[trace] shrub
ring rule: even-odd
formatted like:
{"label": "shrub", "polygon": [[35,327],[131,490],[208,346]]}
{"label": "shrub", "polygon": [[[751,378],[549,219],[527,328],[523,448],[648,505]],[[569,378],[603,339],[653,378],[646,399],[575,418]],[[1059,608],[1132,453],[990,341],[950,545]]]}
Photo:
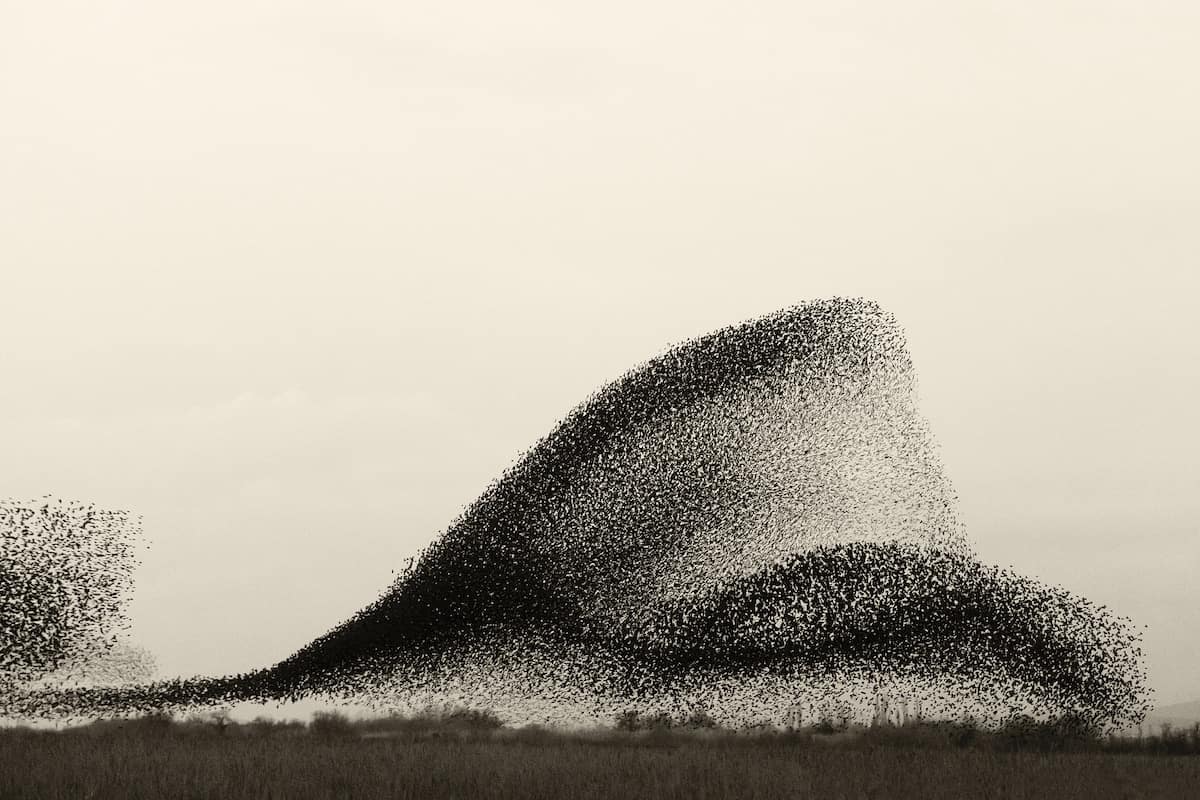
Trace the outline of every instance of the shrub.
{"label": "shrub", "polygon": [[492,711],[466,708],[458,708],[447,711],[441,718],[441,722],[448,727],[461,730],[470,730],[475,731],[494,730],[503,727],[503,723]]}
{"label": "shrub", "polygon": [[346,715],[335,711],[317,711],[313,716],[308,728],[312,734],[324,738],[344,738],[356,735],[353,724]]}
{"label": "shrub", "polygon": [[682,722],[680,726],[694,730],[705,729],[715,729],[718,725],[704,707],[695,708]]}

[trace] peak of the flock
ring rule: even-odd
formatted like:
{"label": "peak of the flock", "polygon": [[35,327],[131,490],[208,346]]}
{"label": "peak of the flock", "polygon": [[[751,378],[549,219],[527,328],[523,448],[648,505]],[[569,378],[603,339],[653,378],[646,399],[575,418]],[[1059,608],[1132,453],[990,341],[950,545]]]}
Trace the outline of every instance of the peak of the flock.
{"label": "peak of the flock", "polygon": [[770,722],[797,708],[851,707],[868,716],[881,692],[907,698],[930,714],[999,721],[1016,713],[1050,716],[1069,712],[1109,726],[1141,717],[1146,699],[1136,634],[1127,621],[1078,597],[979,562],[972,552],[929,425],[919,411],[912,363],[898,320],[870,300],[834,299],[803,304],[682,343],[597,391],[483,492],[377,601],[279,663],[246,675],[113,687],[22,687],[7,692],[6,703],[22,713],[117,713],[128,710],[317,696],[392,705],[456,697],[516,719],[599,719],[633,707],[676,711],[695,706],[728,723]]}

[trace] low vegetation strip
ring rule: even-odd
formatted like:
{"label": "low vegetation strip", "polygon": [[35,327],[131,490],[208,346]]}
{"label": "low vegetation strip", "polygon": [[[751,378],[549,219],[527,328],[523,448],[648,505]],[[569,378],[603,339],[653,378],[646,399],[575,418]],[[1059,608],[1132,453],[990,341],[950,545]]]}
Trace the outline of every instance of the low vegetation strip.
{"label": "low vegetation strip", "polygon": [[1200,730],[1165,732],[1152,737],[1091,739],[1055,734],[1052,725],[1024,732],[986,731],[964,724],[767,732],[680,726],[652,719],[632,730],[557,731],[537,728],[507,729],[486,712],[456,712],[364,720],[323,713],[309,723],[260,720],[241,724],[219,715],[180,721],[157,717],[102,722],[61,731],[0,729],[0,797],[8,800],[210,798],[418,798],[428,800],[447,798],[760,798],[1061,798],[1194,798],[1200,781]]}

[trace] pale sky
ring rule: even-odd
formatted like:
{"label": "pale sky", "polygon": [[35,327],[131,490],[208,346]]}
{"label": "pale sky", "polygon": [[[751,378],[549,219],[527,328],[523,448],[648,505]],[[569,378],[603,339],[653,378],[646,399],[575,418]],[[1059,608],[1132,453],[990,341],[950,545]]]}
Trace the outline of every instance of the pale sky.
{"label": "pale sky", "polygon": [[673,343],[811,298],[866,295],[895,313],[908,332],[923,401],[980,558],[1083,594],[1145,625],[1150,679],[1163,703],[1200,697],[1200,491],[1196,298],[1200,288],[1200,8],[1194,2],[664,2],[232,2],[5,0],[0,14],[0,496],[28,499],[48,493],[142,514],[149,541],[132,610],[134,639],[157,655],[163,675],[236,672],[275,662],[366,604],[494,478],[590,392]]}

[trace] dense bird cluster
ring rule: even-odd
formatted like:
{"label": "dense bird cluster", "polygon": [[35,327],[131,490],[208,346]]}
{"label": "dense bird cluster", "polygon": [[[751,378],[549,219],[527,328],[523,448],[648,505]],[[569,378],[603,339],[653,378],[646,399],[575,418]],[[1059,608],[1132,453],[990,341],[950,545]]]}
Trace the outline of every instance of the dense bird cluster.
{"label": "dense bird cluster", "polygon": [[916,403],[913,367],[896,320],[869,301],[833,300],[807,304],[688,342],[628,373],[590,398],[483,493],[378,601],[279,664],[247,675],[108,689],[39,690],[10,698],[20,709],[72,708],[101,713],[240,700],[282,700],[314,695],[396,704],[402,698],[449,697],[527,717],[607,716],[624,707],[702,708],[727,722],[770,722],[791,707],[835,702],[865,715],[881,692],[905,696],[932,712],[999,720],[1015,714],[1080,716],[1101,725],[1138,719],[1146,701],[1136,636],[1127,623],[1077,597],[977,562],[955,513],[956,502]]}
{"label": "dense bird cluster", "polygon": [[34,502],[0,501],[0,690],[7,691],[80,664],[109,659],[127,622],[125,615],[141,531],[140,521],[124,513],[46,498]]}

